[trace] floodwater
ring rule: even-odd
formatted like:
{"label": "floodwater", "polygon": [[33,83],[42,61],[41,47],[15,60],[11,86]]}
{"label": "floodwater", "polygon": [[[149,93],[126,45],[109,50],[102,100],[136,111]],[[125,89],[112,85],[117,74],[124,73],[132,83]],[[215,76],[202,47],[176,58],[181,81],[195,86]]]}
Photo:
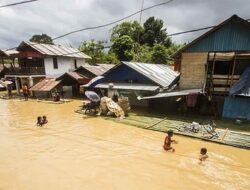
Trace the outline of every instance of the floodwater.
{"label": "floodwater", "polygon": [[[0,100],[0,190],[51,190],[108,189],[135,190],[142,189],[154,190],[167,189],[182,190],[187,189],[198,190],[246,190],[250,189],[250,151],[177,136],[178,144],[172,145],[176,148],[176,153],[163,152],[162,145],[165,134],[128,126],[99,118],[86,118],[73,112],[80,104],[80,100],[60,105],[32,101],[10,100]],[[197,159],[200,147],[208,147],[209,160],[200,165]],[[39,115],[47,115],[49,123],[42,127],[35,127],[36,117]]]}

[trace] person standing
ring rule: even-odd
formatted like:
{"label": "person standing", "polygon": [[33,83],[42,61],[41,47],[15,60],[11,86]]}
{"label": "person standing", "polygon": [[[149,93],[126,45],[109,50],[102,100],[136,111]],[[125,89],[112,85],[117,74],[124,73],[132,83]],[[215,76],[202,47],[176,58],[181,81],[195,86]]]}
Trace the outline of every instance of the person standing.
{"label": "person standing", "polygon": [[25,83],[22,87],[23,95],[25,100],[27,101],[28,100],[29,92],[28,85],[26,84]]}
{"label": "person standing", "polygon": [[13,85],[9,84],[5,87],[7,88],[8,96],[10,98],[12,98],[12,86]]}

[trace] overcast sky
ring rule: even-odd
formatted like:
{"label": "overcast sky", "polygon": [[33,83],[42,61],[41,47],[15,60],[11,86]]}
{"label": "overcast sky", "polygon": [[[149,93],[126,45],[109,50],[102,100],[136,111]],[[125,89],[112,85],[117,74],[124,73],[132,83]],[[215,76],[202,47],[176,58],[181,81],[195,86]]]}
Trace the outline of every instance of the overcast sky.
{"label": "overcast sky", "polygon": [[[139,10],[140,10],[142,0],[42,0],[32,3],[0,9],[0,48],[9,48],[17,46],[21,41],[29,39],[33,34],[40,34],[45,33],[53,37],[63,34],[76,29],[104,24],[121,18]],[[149,16],[154,16],[163,20],[169,34],[187,30],[219,24],[221,22],[234,14],[246,19],[250,19],[250,0],[176,0],[168,4],[143,12],[142,21],[145,21]],[[108,40],[110,36],[110,31],[113,26],[93,30],[85,31],[65,37],[54,42],[64,45],[71,45],[77,48],[82,41],[94,39],[101,40]],[[172,38],[175,42],[180,43],[189,42],[204,32],[197,32],[189,34],[179,35]],[[166,2],[168,0],[144,0],[144,8],[158,3]],[[21,1],[23,0],[0,0],[0,5]],[[127,20],[139,20],[139,14]]]}

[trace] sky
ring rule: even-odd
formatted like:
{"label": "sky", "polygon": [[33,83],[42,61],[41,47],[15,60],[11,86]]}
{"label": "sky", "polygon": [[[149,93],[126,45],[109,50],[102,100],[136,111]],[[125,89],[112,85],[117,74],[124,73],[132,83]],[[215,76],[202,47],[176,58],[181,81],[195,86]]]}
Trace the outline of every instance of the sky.
{"label": "sky", "polygon": [[[40,34],[44,33],[52,37],[59,36],[70,31],[88,27],[100,25],[114,21],[140,10],[141,6],[142,0],[40,0],[35,2],[6,8],[0,8],[0,49],[5,49],[18,46],[22,41],[27,40],[35,34]],[[199,28],[216,25],[235,14],[243,18],[250,19],[250,0],[175,0],[170,3],[143,12],[142,17],[142,23],[151,16],[164,20],[164,25],[167,29],[168,34]],[[92,39],[108,41],[111,33],[113,25],[102,28],[84,31],[70,35],[55,41],[56,44],[78,47],[83,41],[87,41]],[[175,43],[186,43],[190,42],[206,31],[192,33],[179,35],[171,38]],[[144,0],[144,8],[167,1],[169,0]],[[0,0],[0,5],[23,1],[21,0]],[[139,20],[139,14],[127,19],[127,21],[135,20]]]}

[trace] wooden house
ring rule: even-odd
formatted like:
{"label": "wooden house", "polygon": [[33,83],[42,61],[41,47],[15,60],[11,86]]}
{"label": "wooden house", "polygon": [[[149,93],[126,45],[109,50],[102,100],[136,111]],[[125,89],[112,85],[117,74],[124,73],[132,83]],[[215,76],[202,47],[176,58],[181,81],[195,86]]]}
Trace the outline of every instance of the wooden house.
{"label": "wooden house", "polygon": [[[230,95],[230,90],[236,85],[237,85],[242,74],[250,65],[250,22],[241,18],[236,15],[234,15],[228,19],[194,40],[185,46],[173,55],[175,62],[175,69],[181,73],[179,84],[179,90],[194,89],[201,89],[208,98],[216,103],[219,98],[223,102],[219,105],[225,107],[221,109],[229,108],[226,104],[233,101],[226,101],[224,105],[224,98]],[[250,108],[250,98],[246,101],[236,101],[239,102],[248,102]],[[240,97],[249,97],[246,94]],[[233,100],[236,100],[237,94],[234,98]],[[238,114],[234,114],[234,118]]]}
{"label": "wooden house", "polygon": [[140,99],[140,96],[150,95],[169,89],[175,85],[179,78],[179,73],[171,69],[171,68],[164,64],[136,63],[138,62],[121,62],[106,72],[101,76],[105,77],[101,80],[101,83],[95,85],[95,88],[100,89],[105,92],[105,94],[112,98],[113,95],[121,95],[129,98],[130,104],[136,106],[148,106],[148,100],[137,100]]}
{"label": "wooden house", "polygon": [[59,45],[41,44],[36,43],[28,41],[24,41],[18,46],[17,51],[20,53],[16,56],[18,59],[18,67],[13,67],[9,69],[5,72],[5,77],[15,79],[16,83],[17,90],[19,93],[20,86],[26,82],[30,87],[37,83],[42,79],[47,78],[55,78],[65,73],[65,72],[69,72],[74,70],[79,67],[85,63],[85,59],[92,59],[89,56],[81,52],[77,49],[71,47],[67,47]]}

